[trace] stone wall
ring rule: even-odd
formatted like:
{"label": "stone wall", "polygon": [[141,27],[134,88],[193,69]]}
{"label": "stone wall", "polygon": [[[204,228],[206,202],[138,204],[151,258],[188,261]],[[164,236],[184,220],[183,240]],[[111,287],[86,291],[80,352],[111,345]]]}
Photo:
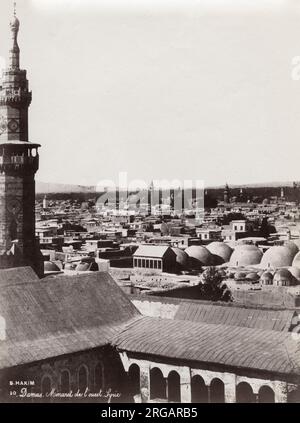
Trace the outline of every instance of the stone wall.
{"label": "stone wall", "polygon": [[[114,395],[110,398],[112,402],[119,402],[125,398],[126,376],[118,354],[112,348],[106,347],[100,348],[50,359],[31,364],[27,366],[20,366],[6,370],[0,371],[0,402],[107,402],[110,393]],[[62,372],[67,372],[69,376],[70,385],[68,393],[73,393],[67,397],[62,387]],[[80,370],[87,374],[87,390],[80,390],[79,377]],[[51,395],[44,394],[42,398],[43,388],[43,384],[46,378],[51,381]],[[21,383],[27,381],[31,381],[35,385],[26,387],[28,396],[33,397],[20,397],[24,391],[20,391],[25,387]],[[101,388],[101,396],[98,395]],[[63,392],[64,396],[60,396]]]}

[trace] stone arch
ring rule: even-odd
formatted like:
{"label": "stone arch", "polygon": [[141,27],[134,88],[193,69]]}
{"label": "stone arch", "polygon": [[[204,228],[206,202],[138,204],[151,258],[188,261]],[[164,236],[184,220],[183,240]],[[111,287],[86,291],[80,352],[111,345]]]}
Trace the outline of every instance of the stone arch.
{"label": "stone arch", "polygon": [[180,375],[175,371],[173,370],[169,373],[168,378],[168,385],[167,383],[168,389],[168,398],[169,402],[177,402],[177,403],[181,402],[180,380]]}
{"label": "stone arch", "polygon": [[104,371],[103,364],[100,362],[98,362],[95,367],[94,370],[94,386],[95,392],[99,392],[103,388],[105,384]]}
{"label": "stone arch", "polygon": [[272,388],[268,387],[270,386],[262,385],[264,386],[261,386],[258,393],[258,397],[259,403],[274,403],[275,401],[275,394]]}
{"label": "stone arch", "polygon": [[78,385],[78,390],[81,392],[79,393],[84,393],[85,391],[88,387],[88,369],[86,365],[82,364],[78,369],[77,379]]}
{"label": "stone arch", "polygon": [[70,374],[69,370],[65,369],[61,371],[60,376],[60,388],[62,393],[65,393],[70,392],[71,385],[70,380]]}
{"label": "stone arch", "polygon": [[246,382],[241,382],[237,385],[236,392],[236,402],[239,403],[254,403],[255,401],[255,397],[253,393],[252,387]]}
{"label": "stone arch", "polygon": [[210,402],[213,403],[224,403],[225,401],[225,389],[224,384],[222,380],[218,378],[214,378],[211,382],[210,387]]}
{"label": "stone arch", "polygon": [[162,399],[166,399],[166,382],[164,377],[163,374],[159,368],[155,367],[150,370],[150,399],[155,399],[159,398]]}
{"label": "stone arch", "polygon": [[208,389],[205,383],[203,378],[199,375],[196,375],[192,377],[191,382],[191,391],[192,403],[208,403]]}
{"label": "stone arch", "polygon": [[139,394],[140,392],[140,368],[136,363],[132,363],[134,364],[131,364],[128,370],[129,388],[130,393],[133,395]]}

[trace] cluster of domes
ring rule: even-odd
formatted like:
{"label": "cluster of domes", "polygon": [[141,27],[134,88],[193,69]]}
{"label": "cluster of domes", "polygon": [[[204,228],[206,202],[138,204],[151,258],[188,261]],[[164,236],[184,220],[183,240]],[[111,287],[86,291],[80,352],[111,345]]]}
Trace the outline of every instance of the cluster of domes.
{"label": "cluster of domes", "polygon": [[282,268],[283,269],[278,269],[274,274],[274,275],[270,272],[267,271],[263,273],[263,274],[260,279],[261,284],[264,285],[286,286],[292,286],[297,284],[298,283],[297,279],[288,269]]}
{"label": "cluster of domes", "polygon": [[[289,286],[300,280],[300,253],[298,245],[292,241],[287,241],[281,246],[273,246],[269,248],[263,253],[261,249],[254,244],[244,243],[237,244],[234,249],[224,242],[216,241],[205,246],[199,245],[190,246],[183,251],[181,248],[172,248],[176,256],[177,265],[182,268],[200,268],[200,267],[221,265],[227,263],[229,268],[224,276],[238,280],[243,280],[254,283],[260,282],[264,285],[285,285]],[[280,269],[276,272],[276,279],[273,274],[276,269]],[[279,270],[285,270],[280,273]]]}
{"label": "cluster of domes", "polygon": [[300,269],[300,252],[298,246],[292,241],[287,241],[283,246],[272,246],[263,254],[261,250],[256,246],[252,244],[242,244],[236,246],[230,258],[229,265],[232,267],[243,267],[255,265],[263,269],[274,269],[287,267],[291,267]]}
{"label": "cluster of domes", "polygon": [[185,256],[182,255],[182,250],[173,248],[173,250],[177,257],[177,262],[179,259],[179,264],[186,264],[186,257],[191,267],[207,266],[211,266],[220,265],[229,262],[233,249],[223,242],[213,242],[206,246],[194,245],[189,247],[183,252],[187,255]]}

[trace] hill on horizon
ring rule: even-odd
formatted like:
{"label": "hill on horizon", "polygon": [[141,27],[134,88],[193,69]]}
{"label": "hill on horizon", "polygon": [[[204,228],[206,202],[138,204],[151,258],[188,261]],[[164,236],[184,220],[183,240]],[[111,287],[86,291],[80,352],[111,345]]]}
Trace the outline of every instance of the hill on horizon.
{"label": "hill on horizon", "polygon": [[[36,194],[44,194],[67,193],[90,193],[92,194],[96,192],[96,186],[82,185],[71,184],[57,183],[51,183],[36,181]],[[230,188],[260,188],[289,187],[293,187],[293,182],[268,182],[264,183],[243,184],[239,185],[235,184],[229,185]],[[224,188],[225,184],[223,185],[216,185],[214,186],[210,185],[204,188],[206,189],[220,189]]]}

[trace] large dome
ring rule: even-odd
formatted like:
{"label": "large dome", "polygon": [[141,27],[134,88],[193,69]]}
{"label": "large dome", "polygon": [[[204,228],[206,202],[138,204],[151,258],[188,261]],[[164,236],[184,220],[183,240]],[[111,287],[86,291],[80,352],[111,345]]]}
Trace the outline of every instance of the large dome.
{"label": "large dome", "polygon": [[291,251],[291,249],[286,246],[274,246],[270,248],[264,253],[261,263],[262,268],[272,268],[287,267],[292,265],[293,259],[295,255],[293,251]]}
{"label": "large dome", "polygon": [[264,285],[272,285],[273,283],[273,276],[271,272],[267,272],[267,271],[263,273],[260,278],[260,282]]}
{"label": "large dome", "polygon": [[204,266],[209,266],[214,264],[213,261],[213,257],[209,250],[208,249],[202,246],[189,246],[185,251],[185,252],[193,261],[197,261],[199,265],[200,264]]}
{"label": "large dome", "polygon": [[233,249],[223,242],[216,242],[218,241],[210,243],[207,247],[207,250],[211,252],[210,253],[221,258],[224,263],[227,263],[230,259]]}
{"label": "large dome", "polygon": [[176,254],[176,261],[179,266],[183,268],[186,268],[188,264],[188,256],[186,252],[181,249],[177,247],[172,247],[173,252]]}
{"label": "large dome", "polygon": [[230,261],[230,265],[234,267],[245,266],[253,265],[261,263],[260,262],[262,257],[262,253],[259,248],[253,245],[249,245],[245,244],[247,245],[241,245],[236,247],[231,256]]}

